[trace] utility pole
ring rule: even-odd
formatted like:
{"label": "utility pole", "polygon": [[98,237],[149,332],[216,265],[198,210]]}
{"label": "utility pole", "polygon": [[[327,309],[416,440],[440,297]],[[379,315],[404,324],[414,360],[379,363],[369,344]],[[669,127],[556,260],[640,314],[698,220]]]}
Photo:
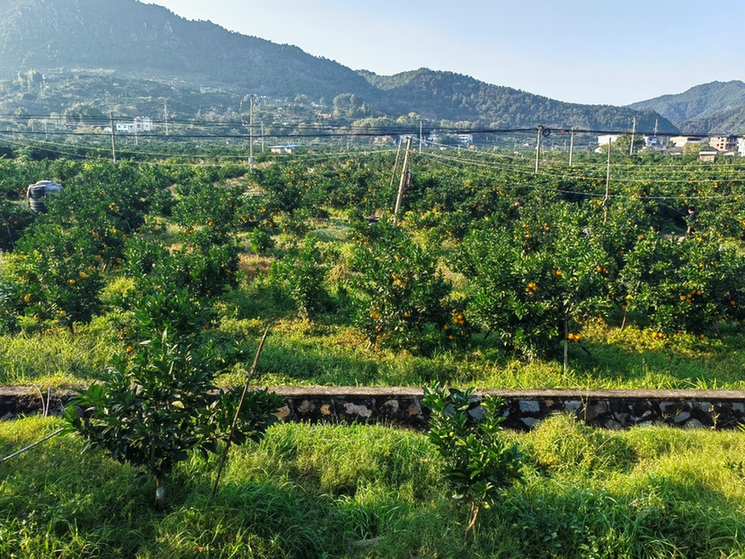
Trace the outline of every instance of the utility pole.
{"label": "utility pole", "polygon": [[402,144],[402,139],[399,139],[394,167],[392,175],[390,182],[390,186],[392,187],[396,172],[399,161]]}
{"label": "utility pole", "polygon": [[535,174],[537,174],[539,169],[540,156],[541,144],[541,140],[543,133],[543,126],[539,124],[538,129],[537,140],[536,155],[535,170]]}
{"label": "utility pole", "polygon": [[608,208],[610,204],[609,197],[609,188],[611,165],[611,160],[612,140],[609,136],[608,146],[607,163],[606,185],[605,196],[603,201],[604,215],[603,223],[606,223],[607,221]]}
{"label": "utility pole", "polygon": [[168,99],[164,100],[164,111],[165,131],[165,135],[168,136],[169,134],[168,114],[167,107],[167,100]]}
{"label": "utility pole", "polygon": [[253,126],[253,115],[254,95],[251,93],[250,98],[249,128],[250,141],[249,152],[249,167],[252,172],[254,167],[253,146],[254,141]]}
{"label": "utility pole", "polygon": [[394,212],[393,224],[395,228],[398,224],[398,215],[401,205],[402,199],[408,176],[408,171],[409,159],[412,141],[412,137],[408,136],[401,177],[396,202]]}
{"label": "utility pole", "polygon": [[110,121],[111,135],[112,149],[112,153],[113,163],[116,164],[116,155],[115,134],[113,112],[110,111]]}
{"label": "utility pole", "polygon": [[423,154],[422,153],[423,136],[422,127],[422,121],[420,121],[419,126],[419,155]]}
{"label": "utility pole", "polygon": [[573,166],[572,165],[573,154],[574,142],[575,127],[573,126],[571,130],[570,137],[569,161],[569,167]]}
{"label": "utility pole", "polygon": [[634,117],[633,120],[632,128],[631,141],[630,146],[629,155],[633,155],[634,145],[635,136],[636,122],[636,117]]}
{"label": "utility pole", "polygon": [[261,122],[261,151],[263,154],[265,149],[264,138],[264,124],[265,123]]}

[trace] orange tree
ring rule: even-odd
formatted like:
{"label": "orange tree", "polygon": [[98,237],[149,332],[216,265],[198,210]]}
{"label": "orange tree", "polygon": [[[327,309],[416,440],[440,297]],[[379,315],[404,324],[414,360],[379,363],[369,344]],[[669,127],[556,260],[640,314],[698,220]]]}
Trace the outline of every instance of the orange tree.
{"label": "orange tree", "polygon": [[352,264],[355,274],[352,284],[357,294],[356,303],[357,325],[372,344],[380,343],[395,347],[425,350],[443,341],[452,341],[453,335],[448,324],[451,317],[451,310],[448,300],[452,287],[439,270],[436,256],[417,245],[412,236],[399,228],[395,228],[386,223],[381,222],[374,226],[357,229],[357,243]]}
{"label": "orange tree", "polygon": [[626,322],[628,309],[627,296],[637,288],[625,280],[622,274],[627,262],[628,256],[640,240],[650,233],[651,218],[646,212],[643,204],[636,198],[614,200],[604,223],[601,217],[603,210],[601,198],[590,202],[590,206],[594,207],[595,211],[594,223],[589,226],[588,231],[606,256],[604,267],[604,274],[608,281],[605,284],[605,291],[609,301],[613,303],[622,317],[622,329]]}
{"label": "orange tree", "polygon": [[225,184],[216,184],[204,182],[198,178],[191,178],[177,188],[178,198],[172,210],[174,220],[187,230],[209,229],[212,239],[218,244],[226,241],[233,232],[241,230],[251,230],[260,224],[264,217],[268,217],[266,210],[262,213],[260,208],[264,205],[262,197],[244,196],[244,187]]}
{"label": "orange tree", "polygon": [[621,280],[626,284],[628,309],[645,318],[654,330],[653,335],[658,338],[674,333],[683,332],[701,335],[719,334],[719,322],[723,320],[741,322],[745,317],[745,259],[735,247],[725,246],[717,234],[696,235],[682,239],[660,237],[650,229],[637,243],[634,249],[628,253],[626,265],[621,273]]}
{"label": "orange tree", "polygon": [[80,165],[79,173],[65,183],[65,190],[49,199],[49,213],[40,220],[86,231],[93,239],[92,249],[110,265],[116,264],[116,259],[121,258],[125,238],[144,224],[145,217],[156,199],[162,204],[161,197],[170,196],[166,188],[167,178],[152,171],[141,171],[127,163],[115,165],[110,163],[86,161]]}
{"label": "orange tree", "polygon": [[29,226],[33,219],[33,214],[20,203],[14,203],[6,199],[0,194],[0,251],[7,252],[14,250],[16,241],[20,238],[24,230]]}
{"label": "orange tree", "polygon": [[272,264],[269,275],[270,282],[280,294],[285,290],[296,306],[302,318],[307,321],[313,318],[321,312],[329,307],[330,297],[325,285],[328,267],[323,260],[323,254],[314,238],[307,235],[302,246],[294,246],[290,248],[282,259]]}
{"label": "orange tree", "polygon": [[160,291],[168,284],[183,288],[188,288],[194,297],[205,298],[218,297],[231,287],[235,286],[239,259],[237,246],[232,242],[221,244],[210,242],[210,230],[202,230],[185,236],[184,246],[172,253],[158,242],[136,235],[126,241],[124,265],[125,273],[147,288],[153,288],[153,281]]}
{"label": "orange tree", "polygon": [[19,240],[18,251],[19,259],[15,261],[18,283],[19,311],[38,320],[53,320],[72,329],[75,322],[86,322],[101,309],[99,293],[103,283],[100,261],[94,254],[93,242],[89,233],[77,228],[68,228],[52,223],[44,223],[34,228],[34,235]]}
{"label": "orange tree", "polygon": [[260,439],[269,425],[276,421],[275,412],[283,403],[283,399],[265,390],[249,391],[232,434],[231,425],[236,414],[240,391],[223,392],[215,383],[218,374],[226,370],[237,359],[241,359],[241,352],[220,353],[201,325],[209,322],[214,310],[205,302],[194,298],[187,289],[177,287],[167,280],[141,293],[134,306],[133,330],[135,339],[124,338],[129,344],[126,352],[116,355],[111,366],[101,377],[100,381],[79,392],[66,411],[68,429],[80,433],[93,447],[103,449],[115,460],[142,468],[153,477],[156,489],[156,506],[162,510],[165,503],[165,479],[177,463],[188,458],[190,451],[217,452],[220,441],[231,440],[236,443]]}
{"label": "orange tree", "polygon": [[497,217],[484,221],[465,238],[455,265],[472,281],[472,291],[467,311],[468,320],[490,333],[495,332],[504,344],[530,357],[547,356],[556,351],[561,340],[581,341],[580,327],[584,319],[607,312],[609,305],[605,292],[607,280],[608,258],[588,226],[589,214],[573,204],[554,202],[550,204],[536,203],[524,208],[519,219],[513,222],[503,222]]}

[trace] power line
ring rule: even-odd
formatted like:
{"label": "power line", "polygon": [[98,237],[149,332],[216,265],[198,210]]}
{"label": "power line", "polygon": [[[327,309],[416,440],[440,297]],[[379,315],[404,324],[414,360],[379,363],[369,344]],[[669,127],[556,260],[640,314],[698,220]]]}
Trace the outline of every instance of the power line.
{"label": "power line", "polygon": [[[340,133],[348,135],[379,135],[400,134],[419,135],[419,124],[400,124],[390,123],[383,126],[365,125],[357,125],[338,122],[332,123],[313,123],[282,121],[263,124],[279,128],[295,126],[310,131],[322,131],[326,133]],[[493,134],[534,133],[540,125],[508,128],[480,127],[476,128],[467,128],[448,126],[441,126],[432,124],[423,128],[428,132],[437,130],[445,133],[478,134]],[[106,126],[111,120],[104,116],[86,116],[79,122],[61,122],[65,117],[52,117],[48,115],[16,115],[0,113],[0,119],[6,119],[10,121],[26,121],[35,120],[56,121],[59,126]],[[169,126],[178,124],[206,128],[225,128],[240,129],[259,128],[259,125],[249,126],[241,121],[221,122],[201,119],[177,119],[171,118],[167,120]],[[667,137],[683,136],[701,139],[717,135],[704,132],[685,133],[635,130],[640,134]],[[574,134],[601,135],[630,135],[630,130],[579,128],[574,126]],[[564,135],[571,132],[572,126],[543,126],[544,130]],[[136,117],[114,117],[114,122],[133,122]],[[148,119],[154,124],[165,124],[166,120],[158,119]],[[744,138],[745,135],[729,135],[738,138]]]}
{"label": "power line", "polygon": [[[710,194],[666,196],[634,195],[624,195],[614,194],[609,196],[610,199],[629,199],[652,200],[678,200],[682,197],[691,200],[716,199],[738,199],[742,197],[742,194]],[[528,188],[550,192],[565,194],[569,194],[591,198],[604,198],[606,194],[572,190],[551,188],[543,186],[530,185],[526,184],[520,184],[518,185],[506,185],[505,187],[514,189],[521,188]],[[504,171],[504,168],[500,168],[477,162],[441,156],[429,153],[426,153],[422,156],[443,161],[477,166],[486,169]],[[532,171],[528,169],[518,169],[514,171],[518,174],[534,175]],[[617,183],[623,182],[614,178],[612,182]],[[728,182],[745,182],[745,178],[740,180]],[[667,181],[673,184],[684,181]],[[539,173],[538,177],[543,176],[543,173]],[[722,182],[720,178],[717,182]]]}

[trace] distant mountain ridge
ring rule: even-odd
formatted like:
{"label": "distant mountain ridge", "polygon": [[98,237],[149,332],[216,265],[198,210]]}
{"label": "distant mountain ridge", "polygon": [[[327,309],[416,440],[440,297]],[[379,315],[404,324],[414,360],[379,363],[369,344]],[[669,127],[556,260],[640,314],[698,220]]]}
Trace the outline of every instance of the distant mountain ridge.
{"label": "distant mountain ridge", "polygon": [[[348,116],[356,118],[381,113],[393,117],[414,112],[433,121],[466,122],[482,126],[513,127],[552,126],[607,130],[630,130],[632,119],[637,118],[637,131],[653,131],[656,122],[660,132],[677,132],[677,127],[651,109],[565,103],[507,87],[488,84],[460,74],[421,69],[392,76],[379,76],[366,71],[356,72],[331,60],[312,56],[294,46],[276,44],[266,40],[230,32],[210,22],[188,21],[162,7],[133,0],[0,0],[0,73],[12,81],[19,73],[54,71],[62,78],[61,68],[80,68],[112,70],[140,78],[165,82],[174,77],[196,84],[214,87],[228,86],[249,93],[289,99],[303,97],[330,105],[337,96],[344,94],[354,95],[357,104]],[[4,108],[14,110],[31,103],[38,111],[46,107],[43,89],[37,94],[30,90],[4,99]],[[75,90],[76,82],[71,79],[69,84],[58,86],[56,91]],[[97,97],[89,100],[107,111],[107,100]],[[148,87],[143,84],[141,98],[148,99]],[[137,80],[128,80],[128,87],[139,88]],[[86,92],[77,89],[78,102]],[[63,96],[58,95],[56,104],[62,103]]]}
{"label": "distant mountain ridge", "polygon": [[509,87],[492,85],[464,75],[423,68],[390,76],[380,76],[370,72],[360,72],[372,85],[386,93],[391,106],[403,112],[408,107],[418,113],[428,117],[452,111],[452,107],[459,107],[457,120],[482,120],[490,126],[498,128],[519,127],[530,127],[539,124],[550,127],[575,126],[579,128],[598,130],[630,130],[633,118],[636,117],[638,130],[653,132],[656,122],[660,132],[672,132],[676,130],[672,124],[651,110],[634,110],[629,108],[604,105],[586,105],[562,102]]}
{"label": "distant mountain ridge", "polygon": [[190,75],[217,82],[237,84],[261,95],[293,95],[334,96],[340,87],[346,91],[365,92],[371,89],[368,83],[354,71],[330,60],[314,57],[293,46],[276,44],[259,38],[232,33],[212,23],[187,21],[160,6],[143,4],[135,0],[0,0],[0,67],[7,72],[37,68],[71,67],[110,68],[133,72],[148,70],[162,72],[166,75]]}
{"label": "distant mountain ridge", "polygon": [[717,81],[693,87],[682,93],[663,96],[631,104],[630,108],[640,110],[653,110],[678,125],[681,130],[690,133],[700,132],[705,133],[729,132],[741,134],[745,132],[745,83],[737,80],[726,82]]}

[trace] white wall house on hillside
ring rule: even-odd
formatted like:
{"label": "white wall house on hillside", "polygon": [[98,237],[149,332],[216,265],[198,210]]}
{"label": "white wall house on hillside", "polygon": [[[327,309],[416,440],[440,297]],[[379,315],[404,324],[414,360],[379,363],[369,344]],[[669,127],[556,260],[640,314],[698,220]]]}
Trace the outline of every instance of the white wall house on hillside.
{"label": "white wall house on hillside", "polygon": [[700,144],[704,142],[705,138],[700,136],[676,136],[670,138],[670,142],[676,147],[683,147],[688,144]]}
{"label": "white wall house on hillside", "polygon": [[136,117],[132,123],[120,123],[116,124],[116,131],[120,133],[131,133],[150,132],[154,130],[153,120],[149,117]]}
{"label": "white wall house on hillside", "polygon": [[597,136],[598,146],[602,146],[607,145],[612,142],[615,142],[620,136],[620,134],[606,134]]}
{"label": "white wall house on hillside", "polygon": [[668,143],[667,138],[658,136],[649,136],[645,135],[644,138],[645,143],[645,147],[651,149],[661,150],[666,148]]}
{"label": "white wall house on hillside", "polygon": [[270,147],[270,152],[274,154],[291,154],[295,152],[300,146],[295,144],[289,144],[287,145],[279,145]]}
{"label": "white wall house on hillside", "polygon": [[469,147],[473,144],[474,139],[472,134],[459,134],[458,137],[459,143],[464,146]]}
{"label": "white wall house on hillside", "polygon": [[699,161],[706,162],[715,162],[719,153],[716,149],[706,149],[708,150],[703,150],[699,152],[698,157]]}
{"label": "white wall house on hillside", "polygon": [[598,148],[594,151],[597,153],[602,153],[602,147],[609,144],[614,142],[621,136],[618,134],[606,134],[597,136]]}

